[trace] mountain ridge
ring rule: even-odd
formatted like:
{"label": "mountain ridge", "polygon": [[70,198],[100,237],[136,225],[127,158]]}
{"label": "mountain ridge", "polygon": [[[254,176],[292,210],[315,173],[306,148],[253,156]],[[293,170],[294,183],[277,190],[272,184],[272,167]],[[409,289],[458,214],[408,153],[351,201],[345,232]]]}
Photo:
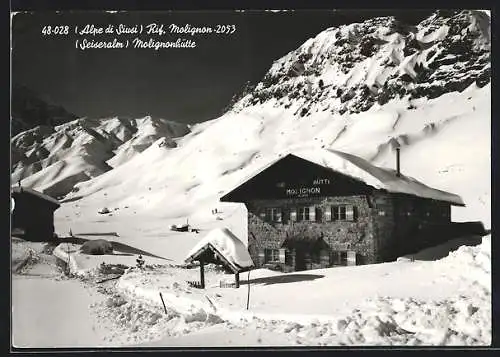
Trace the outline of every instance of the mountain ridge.
{"label": "mountain ridge", "polygon": [[[409,95],[414,99],[425,97],[432,99],[449,92],[463,90],[473,83],[481,87],[488,84],[491,70],[490,59],[490,43],[489,16],[479,11],[457,11],[447,17],[440,17],[437,12],[415,26],[406,25],[391,17],[382,17],[326,30],[306,41],[303,45],[274,62],[262,81],[256,85],[255,90],[233,106],[236,110],[259,103],[263,103],[273,98],[279,101],[279,105],[291,106],[295,99],[305,98],[309,102],[302,105],[296,113],[304,117],[312,110],[317,110],[323,101],[328,102],[328,108],[333,114],[358,113],[367,110],[376,103],[382,105],[394,97]],[[449,69],[449,62],[454,66]]]}
{"label": "mountain ridge", "polygon": [[12,153],[11,158],[11,182],[20,182],[24,185],[37,187],[45,193],[57,197],[63,196],[70,192],[76,183],[88,180],[121,165],[135,155],[143,151],[153,142],[162,138],[165,146],[172,148],[176,146],[174,138],[184,135],[190,131],[187,125],[163,119],[147,116],[143,118],[133,119],[118,117],[96,119],[88,118],[81,118],[55,126],[37,126],[14,136],[11,140]]}

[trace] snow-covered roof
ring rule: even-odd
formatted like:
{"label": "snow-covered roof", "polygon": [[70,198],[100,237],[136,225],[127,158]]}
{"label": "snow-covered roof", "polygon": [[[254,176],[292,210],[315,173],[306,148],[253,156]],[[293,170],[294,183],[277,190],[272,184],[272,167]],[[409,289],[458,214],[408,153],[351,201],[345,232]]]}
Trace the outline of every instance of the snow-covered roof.
{"label": "snow-covered roof", "polygon": [[246,247],[241,240],[236,237],[228,228],[218,228],[212,230],[193,247],[186,257],[185,261],[188,262],[196,259],[201,252],[206,248],[214,249],[230,264],[232,269],[236,271],[242,271],[254,266],[253,262]]}
{"label": "snow-covered roof", "polygon": [[271,160],[258,170],[253,172],[250,176],[245,178],[235,187],[228,192],[232,191],[241,185],[284,158],[289,155],[297,157],[358,180],[376,189],[384,190],[394,193],[402,193],[424,198],[447,202],[454,205],[465,206],[464,202],[460,196],[444,191],[432,188],[413,178],[402,174],[397,175],[396,170],[378,167],[363,159],[354,155],[335,150],[327,149],[306,147],[306,148],[289,150],[280,154],[275,158]]}
{"label": "snow-covered roof", "polygon": [[20,193],[24,192],[35,196],[44,200],[48,201],[52,203],[58,207],[60,206],[60,202],[54,198],[41,192],[35,190],[27,187],[22,187],[16,186],[11,188],[11,192],[14,193]]}

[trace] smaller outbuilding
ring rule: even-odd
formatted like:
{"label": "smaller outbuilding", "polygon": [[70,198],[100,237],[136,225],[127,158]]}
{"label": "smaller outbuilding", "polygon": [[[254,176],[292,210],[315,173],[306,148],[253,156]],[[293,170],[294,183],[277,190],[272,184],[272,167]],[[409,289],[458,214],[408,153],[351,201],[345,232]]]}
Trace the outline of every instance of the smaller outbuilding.
{"label": "smaller outbuilding", "polygon": [[11,188],[11,232],[15,232],[25,239],[33,241],[50,241],[55,239],[54,232],[54,211],[60,207],[59,201],[45,194],[27,187],[17,186]]}
{"label": "smaller outbuilding", "polygon": [[211,263],[223,266],[230,271],[235,274],[235,284],[238,289],[239,285],[239,273],[250,270],[254,265],[247,248],[244,243],[227,228],[219,228],[211,231],[193,247],[186,257],[185,262],[190,263],[194,261],[199,261],[200,265],[200,287],[205,289],[204,265]]}

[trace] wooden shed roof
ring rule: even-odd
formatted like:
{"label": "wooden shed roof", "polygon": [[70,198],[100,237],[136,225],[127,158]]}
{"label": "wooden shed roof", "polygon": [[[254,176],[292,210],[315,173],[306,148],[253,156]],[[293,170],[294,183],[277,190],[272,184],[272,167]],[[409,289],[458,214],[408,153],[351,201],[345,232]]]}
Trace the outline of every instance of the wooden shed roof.
{"label": "wooden shed roof", "polygon": [[56,208],[60,207],[60,202],[56,199],[50,196],[43,193],[27,187],[23,187],[16,186],[11,188],[11,194],[26,194],[51,203],[52,205],[56,206]]}
{"label": "wooden shed roof", "polygon": [[229,268],[235,273],[246,271],[253,267],[254,265],[246,247],[233,233],[226,228],[215,229],[210,232],[199,242],[192,249],[188,254],[185,260],[187,262],[198,260],[208,251],[212,252]]}

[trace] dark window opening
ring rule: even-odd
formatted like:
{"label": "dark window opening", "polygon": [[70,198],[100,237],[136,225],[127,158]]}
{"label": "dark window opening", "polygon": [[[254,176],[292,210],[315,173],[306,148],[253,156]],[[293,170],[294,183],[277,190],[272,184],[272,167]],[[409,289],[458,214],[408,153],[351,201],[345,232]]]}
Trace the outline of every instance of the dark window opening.
{"label": "dark window opening", "polygon": [[330,254],[330,265],[339,265],[346,266],[347,264],[347,251],[332,251]]}
{"label": "dark window opening", "polygon": [[277,263],[280,261],[279,256],[279,249],[265,249],[265,263]]}
{"label": "dark window opening", "polygon": [[332,215],[334,220],[346,220],[346,206],[333,206],[332,209]]}
{"label": "dark window opening", "polygon": [[297,211],[298,214],[297,219],[298,217],[298,221],[309,221],[310,219],[310,211],[309,207],[299,207]]}
{"label": "dark window opening", "polygon": [[282,213],[280,208],[267,208],[266,211],[265,215],[266,221],[271,222],[281,222],[282,220]]}
{"label": "dark window opening", "polygon": [[323,212],[321,208],[315,208],[315,217],[316,221],[321,222],[323,219]]}
{"label": "dark window opening", "polygon": [[294,208],[296,207],[294,207],[290,209],[290,215],[289,217],[291,221],[306,221],[315,222],[319,220],[320,214],[317,213],[318,209],[314,206],[303,206],[301,207]]}
{"label": "dark window opening", "polygon": [[356,207],[355,207],[351,205],[339,205],[337,206],[332,206],[332,219],[336,221],[355,221],[355,217]]}

